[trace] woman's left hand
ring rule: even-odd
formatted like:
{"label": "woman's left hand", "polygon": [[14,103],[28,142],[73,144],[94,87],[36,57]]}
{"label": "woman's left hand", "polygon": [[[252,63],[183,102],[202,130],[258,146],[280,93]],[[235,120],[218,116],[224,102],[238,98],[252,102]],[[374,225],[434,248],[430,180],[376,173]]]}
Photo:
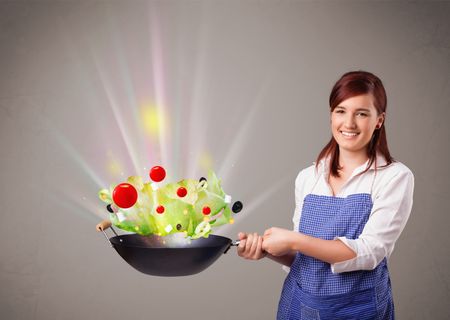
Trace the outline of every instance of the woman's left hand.
{"label": "woman's left hand", "polygon": [[282,256],[287,254],[292,251],[292,244],[295,240],[295,237],[299,235],[297,232],[275,227],[266,230],[263,236],[263,240],[262,249],[268,253],[274,256]]}

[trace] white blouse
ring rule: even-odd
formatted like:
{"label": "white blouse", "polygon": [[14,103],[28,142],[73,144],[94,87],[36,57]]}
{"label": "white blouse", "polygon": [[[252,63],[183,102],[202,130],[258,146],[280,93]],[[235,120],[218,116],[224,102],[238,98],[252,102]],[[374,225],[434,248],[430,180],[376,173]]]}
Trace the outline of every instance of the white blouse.
{"label": "white blouse", "polygon": [[[378,155],[376,161],[377,170],[375,170],[375,161],[368,171],[361,175],[357,175],[366,169],[368,162],[354,170],[349,180],[345,183],[336,197],[346,197],[352,194],[361,193],[371,194],[373,205],[369,218],[359,238],[355,239],[348,239],[344,237],[336,237],[355,252],[356,257],[347,261],[331,264],[331,272],[338,273],[359,270],[373,270],[385,257],[389,258],[394,248],[395,243],[405,226],[410,215],[413,201],[414,177],[410,169],[400,162],[394,162],[387,166],[384,157]],[[328,160],[322,160],[319,164],[318,169],[313,165],[301,171],[298,175],[295,182],[295,210],[293,218],[294,230],[298,231],[304,197],[310,193],[318,195],[333,196],[332,190],[327,180],[329,169]]]}

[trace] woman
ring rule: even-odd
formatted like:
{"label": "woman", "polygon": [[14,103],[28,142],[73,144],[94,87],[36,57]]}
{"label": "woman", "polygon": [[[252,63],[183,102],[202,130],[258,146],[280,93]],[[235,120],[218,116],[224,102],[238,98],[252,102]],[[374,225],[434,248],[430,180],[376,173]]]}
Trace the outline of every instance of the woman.
{"label": "woman", "polygon": [[294,231],[271,227],[263,235],[239,233],[240,243],[237,253],[244,258],[257,260],[266,256],[291,268],[285,281],[279,303],[277,319],[394,319],[394,309],[387,261],[394,248],[395,243],[406,224],[411,211],[414,181],[412,173],[405,165],[393,160],[388,150],[385,127],[386,94],[381,80],[373,74],[362,71],[345,73],[333,88],[329,98],[332,138],[320,153],[315,164],[301,171],[297,177],[295,184],[296,207],[293,219]]}

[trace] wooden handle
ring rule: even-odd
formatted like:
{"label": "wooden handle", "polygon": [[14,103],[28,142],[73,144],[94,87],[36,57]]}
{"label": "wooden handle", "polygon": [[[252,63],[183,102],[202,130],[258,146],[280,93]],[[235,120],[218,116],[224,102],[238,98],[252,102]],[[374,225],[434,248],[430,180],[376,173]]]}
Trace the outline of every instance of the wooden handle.
{"label": "wooden handle", "polygon": [[108,220],[103,220],[103,221],[96,225],[96,230],[98,231],[102,231],[107,229],[111,227],[112,223]]}

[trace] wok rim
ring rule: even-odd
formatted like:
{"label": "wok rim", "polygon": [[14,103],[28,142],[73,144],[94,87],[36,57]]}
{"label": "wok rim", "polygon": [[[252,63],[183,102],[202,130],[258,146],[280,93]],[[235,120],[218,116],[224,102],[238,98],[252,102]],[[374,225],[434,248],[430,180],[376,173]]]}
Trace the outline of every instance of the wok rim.
{"label": "wok rim", "polygon": [[207,239],[211,238],[224,241],[223,243],[221,242],[214,245],[209,244],[209,245],[196,246],[188,247],[168,247],[160,246],[156,247],[137,245],[132,245],[119,241],[122,237],[126,238],[145,237],[147,236],[136,234],[126,234],[124,235],[114,236],[109,239],[114,247],[115,246],[131,248],[149,249],[154,250],[160,249],[163,250],[184,250],[188,249],[211,248],[216,248],[231,244],[233,242],[230,238],[218,235],[211,235],[207,238],[193,239],[190,241],[194,241],[203,239]]}

